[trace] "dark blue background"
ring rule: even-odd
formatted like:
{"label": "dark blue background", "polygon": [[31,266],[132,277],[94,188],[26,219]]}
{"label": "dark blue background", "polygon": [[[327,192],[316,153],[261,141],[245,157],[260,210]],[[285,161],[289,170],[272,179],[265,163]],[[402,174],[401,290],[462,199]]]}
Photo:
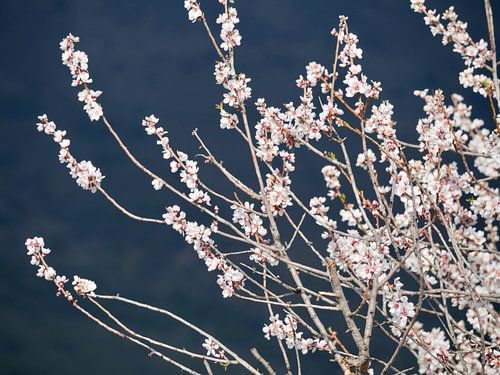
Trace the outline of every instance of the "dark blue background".
{"label": "dark blue background", "polygon": [[[88,53],[94,89],[100,89],[106,115],[141,161],[173,180],[152,138],[145,135],[140,124],[142,117],[154,112],[169,131],[174,145],[191,153],[197,151],[190,133],[195,126],[230,167],[245,153],[236,138],[219,130],[216,106],[223,91],[213,83],[213,63],[216,57],[201,25],[190,25],[182,1],[165,0],[135,1],[1,0],[0,7],[0,374],[131,374],[178,373],[132,345],[101,330],[54,295],[54,287],[38,279],[25,254],[24,241],[27,236],[42,235],[53,252],[50,261],[62,273],[95,279],[102,293],[119,293],[179,312],[245,354],[251,344],[264,349],[267,344],[259,329],[267,318],[264,309],[234,300],[222,300],[213,274],[208,274],[193,252],[175,232],[156,225],[133,222],[117,213],[102,197],[80,190],[57,160],[57,145],[35,131],[36,114],[46,113],[60,127],[68,130],[75,156],[93,161],[106,175],[104,186],[131,210],[141,215],[159,217],[164,207],[176,201],[169,193],[152,191],[149,179],[136,170],[120,152],[102,125],[91,124],[76,98],[77,91],[70,87],[69,71],[60,64],[59,42],[69,31],[82,38],[78,47]],[[358,35],[364,52],[363,68],[371,79],[383,81],[383,97],[394,103],[399,134],[406,140],[414,140],[416,122],[421,112],[421,102],[411,94],[418,88],[443,88],[447,94],[458,91],[457,76],[462,65],[459,57],[432,36],[419,15],[412,13],[406,0],[353,1],[241,0],[238,4],[244,45],[236,51],[238,68],[252,78],[253,98],[264,97],[274,106],[298,98],[295,80],[310,60],[330,65],[334,46],[330,31],[342,13],[350,17],[350,30]],[[126,322],[154,336],[187,346],[201,344],[200,338],[166,320],[118,306],[117,310]],[[475,39],[487,37],[481,1],[455,1],[458,13],[469,22],[471,33]],[[317,168],[305,168],[293,184],[302,191],[323,189],[310,181],[321,181]],[[332,368],[317,358],[308,365],[308,373],[318,373]],[[211,22],[218,12],[215,0],[202,3]],[[486,113],[488,107],[470,92],[466,92],[467,101],[478,104],[478,113]],[[204,176],[212,185],[220,184],[221,177],[210,169]],[[237,173],[245,180],[252,178],[249,168],[239,166]],[[262,349],[272,359],[276,352]]]}

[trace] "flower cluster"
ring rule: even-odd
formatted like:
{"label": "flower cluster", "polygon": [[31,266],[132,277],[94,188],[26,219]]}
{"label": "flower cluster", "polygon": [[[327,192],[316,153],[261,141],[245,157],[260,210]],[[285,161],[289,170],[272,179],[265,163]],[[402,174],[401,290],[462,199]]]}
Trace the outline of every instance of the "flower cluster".
{"label": "flower cluster", "polygon": [[[312,87],[314,87],[310,81],[302,81],[301,75],[297,81],[297,86],[304,89],[304,93],[300,98],[301,104],[295,109],[291,103],[286,105],[291,119],[293,119],[293,124],[292,133],[296,138],[301,139],[305,138],[309,140],[319,141],[322,136],[321,132],[328,131],[328,127],[322,119],[317,117],[316,108],[314,104],[314,96]],[[342,114],[337,109],[336,113],[332,113],[332,116]],[[325,68],[325,76],[328,76],[328,72]],[[335,117],[336,122],[339,117]]]}
{"label": "flower cluster", "polygon": [[331,238],[333,232],[337,227],[337,222],[331,219],[327,215],[329,208],[325,205],[326,201],[326,197],[312,197],[309,203],[310,209],[310,213],[315,219],[317,224],[327,229],[327,232],[323,233],[322,238]]}
{"label": "flower cluster", "polygon": [[225,62],[217,62],[215,66],[215,70],[214,74],[216,79],[217,84],[221,85],[228,91],[223,94],[223,102],[218,106],[220,109],[220,125],[221,129],[232,129],[236,128],[239,122],[237,115],[227,112],[222,106],[223,103],[235,109],[242,109],[246,100],[250,99],[252,90],[247,84],[252,80],[244,74],[240,74],[236,75],[231,65]]}
{"label": "flower cluster", "polygon": [[355,207],[350,203],[345,205],[345,208],[340,210],[339,212],[342,222],[346,222],[348,226],[356,226],[360,225],[362,216],[361,210],[352,207]]}
{"label": "flower cluster", "polygon": [[341,173],[336,167],[331,165],[327,165],[321,169],[321,172],[325,181],[325,185],[329,190],[328,195],[331,199],[335,199],[335,198],[340,196],[340,188],[341,186],[339,178]]}
{"label": "flower cluster", "polygon": [[350,230],[346,233],[351,236],[343,236],[335,235],[328,245],[328,251],[330,256],[336,263],[340,270],[347,272],[351,272],[358,278],[367,282],[374,279],[382,276],[390,269],[391,263],[389,256],[389,246],[382,244],[377,248],[377,242],[358,239],[359,233],[354,230]]}
{"label": "flower cluster", "polygon": [[278,155],[279,149],[278,145],[287,139],[286,132],[284,128],[284,116],[281,114],[280,110],[274,107],[267,107],[264,99],[259,98],[256,103],[257,108],[262,118],[255,127],[256,131],[255,138],[257,142],[257,157],[266,162],[270,162]]}
{"label": "flower cluster", "polygon": [[[443,331],[439,328],[434,328],[429,332],[422,330],[419,323],[417,323],[415,329],[411,334],[412,339],[414,336],[414,341],[410,341],[421,344],[420,345],[410,344],[418,353],[419,372],[422,374],[436,374],[443,375],[453,373],[452,369],[454,363],[452,353],[450,353],[450,343]],[[414,333],[418,331],[418,335]]]}
{"label": "flower cluster", "polygon": [[253,248],[251,249],[252,253],[249,258],[251,260],[255,262],[256,263],[263,265],[268,264],[273,267],[278,265],[279,261],[277,257],[273,255],[270,251],[260,248]]}
{"label": "flower cluster", "polygon": [[75,179],[78,185],[85,190],[90,190],[93,194],[97,191],[101,184],[101,181],[106,177],[101,174],[100,169],[94,166],[91,161],[85,161],[78,162],[71,154],[69,150],[70,140],[64,137],[66,136],[66,131],[62,130],[57,130],[56,125],[54,122],[48,120],[47,114],[45,115],[38,116],[39,122],[37,125],[37,130],[53,137],[54,142],[60,146],[59,159],[60,163],[66,164],[71,176]]}
{"label": "flower cluster", "polygon": [[421,150],[427,150],[432,161],[437,162],[440,154],[444,151],[453,149],[456,138],[460,144],[465,143],[467,139],[466,135],[463,135],[461,128],[453,133],[453,125],[449,116],[449,111],[444,102],[444,96],[441,90],[436,90],[433,95],[429,95],[427,90],[415,91],[415,95],[421,97],[425,102],[424,111],[428,114],[426,118],[420,119],[417,125],[417,131],[419,135],[420,146]]}
{"label": "flower cluster", "polygon": [[476,43],[471,37],[467,31],[467,23],[459,20],[453,6],[449,7],[446,11],[441,14],[434,10],[428,9],[425,4],[425,0],[411,0],[411,7],[415,12],[424,14],[424,21],[429,26],[433,36],[442,35],[442,45],[453,44],[453,51],[459,54],[462,58],[466,67],[459,75],[459,81],[465,88],[472,87],[474,91],[486,97],[492,90],[493,84],[492,80],[485,75],[476,73],[476,70],[481,69],[486,67],[488,62],[492,60],[492,53],[488,48],[487,42],[481,39]]}
{"label": "flower cluster", "polygon": [[315,62],[310,62],[306,67],[306,79],[309,83],[311,87],[312,87],[316,86],[318,82],[327,71],[324,66]]}
{"label": "flower cluster", "polygon": [[184,2],[184,6],[185,8],[188,12],[188,17],[190,21],[194,23],[195,22],[199,20],[203,17],[203,13],[197,0],[185,0]]}
{"label": "flower cluster", "polygon": [[242,107],[246,100],[251,99],[251,89],[247,84],[252,80],[246,77],[242,72],[233,78],[231,78],[225,83],[223,85],[227,92],[223,94],[223,103],[237,109]]}
{"label": "flower cluster", "polygon": [[234,204],[230,208],[234,211],[232,220],[240,225],[244,231],[246,236],[251,237],[257,237],[261,240],[267,233],[267,229],[263,225],[263,221],[261,218],[261,213],[254,211],[254,203],[245,202],[243,206]]}
{"label": "flower cluster", "polygon": [[54,280],[57,274],[55,270],[51,267],[47,266],[43,260],[49,253],[50,255],[51,250],[45,247],[44,239],[41,237],[35,237],[33,238],[28,238],[25,243],[27,250],[27,255],[31,257],[31,264],[38,267],[37,277],[43,277],[49,281]]}
{"label": "flower cluster", "polygon": [[238,29],[235,28],[235,25],[241,20],[239,20],[236,8],[232,7],[227,7],[227,12],[220,14],[216,21],[219,24],[221,24],[221,31],[220,36],[222,40],[220,47],[225,51],[230,51],[241,44],[241,36]]}
{"label": "flower cluster", "polygon": [[216,62],[215,66],[214,75],[216,82],[218,85],[222,85],[226,83],[229,79],[232,74],[232,69],[229,63],[218,61],[220,62]]}
{"label": "flower cluster", "polygon": [[223,109],[221,109],[220,114],[221,117],[220,122],[220,128],[223,129],[233,129],[237,126],[239,122],[238,118],[236,114],[232,114],[228,112]]}
{"label": "flower cluster", "polygon": [[389,315],[390,313],[392,324],[391,329],[394,335],[399,337],[408,324],[410,319],[415,315],[415,307],[413,303],[408,301],[408,297],[402,294],[402,290],[403,284],[398,277],[396,278],[393,284],[385,284],[383,290],[385,301],[389,309]]}
{"label": "flower cluster", "polygon": [[[59,275],[55,269],[47,264],[45,257],[52,252],[51,250],[45,247],[45,243],[43,237],[33,237],[26,240],[25,245],[27,249],[27,255],[31,257],[31,265],[38,267],[37,276],[45,278],[48,281],[52,281],[58,290],[56,294],[58,297],[62,295],[71,303],[77,303],[71,292],[65,289],[65,284],[69,281],[67,277],[63,275]],[[76,293],[82,296],[93,296],[97,286],[93,281],[75,276],[72,284]]]}
{"label": "flower cluster", "polygon": [[378,139],[382,140],[381,148],[383,151],[381,155],[381,161],[385,161],[387,159],[397,160],[399,156],[399,149],[396,137],[396,132],[395,127],[396,123],[393,119],[393,106],[389,101],[385,101],[378,105],[373,105],[371,108],[372,115],[366,120],[365,129],[366,133],[376,133]]}
{"label": "flower cluster", "polygon": [[88,295],[92,296],[97,287],[95,282],[87,279],[81,278],[75,275],[72,284],[75,291],[78,295],[80,295],[84,296]]}
{"label": "flower cluster", "polygon": [[217,84],[221,85],[228,91],[223,94],[223,102],[218,106],[221,115],[220,126],[223,129],[234,129],[238,124],[238,116],[230,113],[223,109],[222,104],[226,104],[230,107],[239,110],[243,108],[245,101],[251,97],[251,89],[247,84],[252,80],[242,73],[236,74],[234,67],[233,52],[235,47],[241,45],[241,35],[235,25],[240,22],[236,8],[230,6],[228,0],[219,0],[224,7],[224,12],[219,15],[216,20],[217,24],[221,25],[220,37],[222,41],[220,47],[227,53],[224,57],[218,49],[219,54],[223,61],[216,62],[214,74]]}
{"label": "flower cluster", "polygon": [[469,150],[483,156],[479,156],[474,159],[474,166],[485,176],[494,178],[500,175],[500,163],[497,162],[500,160],[500,142],[499,137],[488,129],[481,129],[481,130],[472,134],[468,146]]}
{"label": "flower cluster", "polygon": [[224,351],[220,346],[218,342],[211,338],[205,338],[203,345],[202,343],[203,348],[207,350],[207,356],[211,356],[218,359],[227,359]]}
{"label": "flower cluster", "polygon": [[322,111],[319,116],[321,123],[323,123],[327,122],[331,125],[334,121],[337,122],[338,118],[344,114],[344,111],[338,107],[337,103],[333,104],[331,97],[327,97],[327,103],[322,105]]}
{"label": "flower cluster", "polygon": [[[296,82],[298,87],[303,90],[300,100],[300,105],[296,106],[292,102],[284,104],[286,111],[282,112],[279,108],[267,106],[264,99],[258,99],[256,106],[262,118],[256,124],[257,155],[262,161],[270,162],[280,153],[280,144],[290,148],[306,144],[309,140],[320,141],[323,132],[330,132],[333,125],[343,126],[342,116],[345,112],[334,102],[335,96],[343,97],[342,90],[338,90],[333,93],[333,84],[337,77],[322,65],[312,61],[306,67],[306,77],[300,75]],[[367,77],[361,73],[361,65],[354,63],[354,59],[360,59],[363,51],[357,46],[358,40],[356,35],[344,32],[344,26],[339,33],[335,29],[333,33],[338,38],[340,43],[343,47],[339,54],[340,66],[348,68],[344,81],[346,85],[346,97],[352,97],[359,94],[369,99],[377,99],[381,90],[380,83],[372,81],[369,83]],[[315,98],[313,88],[321,82],[321,92],[327,95],[321,105],[321,112],[317,115],[314,103]],[[365,109],[361,98],[356,104],[355,112],[359,114]],[[345,22],[346,18],[341,17],[341,21]],[[394,149],[392,144],[389,148]]]}
{"label": "flower cluster", "polygon": [[361,60],[363,52],[357,45],[359,41],[357,35],[346,31],[345,24],[348,18],[344,16],[340,16],[341,25],[338,31],[336,29],[332,30],[332,35],[337,38],[340,43],[343,47],[338,56],[340,62],[339,66],[348,68],[345,76],[343,82],[347,86],[345,91],[346,97],[353,97],[356,95],[360,95],[369,98],[378,99],[381,90],[380,82],[372,81],[368,84],[368,79],[366,75],[362,74],[362,68],[360,64],[356,64],[356,59]]}
{"label": "flower cluster", "polygon": [[368,169],[369,166],[374,164],[376,160],[376,156],[375,155],[371,149],[367,149],[366,152],[365,152],[358,154],[356,162],[356,166],[360,167],[364,169]]}
{"label": "flower cluster", "polygon": [[[343,82],[346,84],[346,97],[353,97],[356,95],[362,95],[368,98],[373,98],[377,99],[380,91],[381,91],[380,87],[378,83],[374,83],[371,85],[367,82],[367,78],[365,74],[361,74],[361,66],[359,65],[352,64],[349,68]],[[349,43],[355,46],[357,42],[357,37],[353,34],[349,34],[349,39],[347,40],[345,50],[350,51],[353,49],[349,47]],[[350,58],[361,58],[361,56],[355,55]],[[349,60],[345,59],[345,64],[348,65]],[[354,51],[362,51],[355,47]]]}
{"label": "flower cluster", "polygon": [[75,43],[79,42],[79,37],[73,36],[71,33],[60,42],[60,48],[62,51],[62,63],[69,68],[73,79],[72,86],[83,86],[83,90],[79,92],[78,97],[79,101],[84,102],[84,109],[92,121],[98,121],[103,115],[102,106],[97,102],[97,98],[102,94],[102,91],[96,91],[89,89],[88,84],[93,82],[89,75],[88,66],[88,57],[85,52],[74,49]]}
{"label": "flower cluster", "polygon": [[236,128],[239,122],[237,115],[229,113],[223,107],[223,103],[235,109],[242,109],[246,100],[250,99],[252,90],[247,84],[252,80],[244,74],[240,74],[236,75],[233,68],[230,63],[224,62],[216,62],[214,74],[217,84],[221,85],[228,91],[223,94],[223,101],[218,107],[220,110],[220,129],[232,129]]}
{"label": "flower cluster", "polygon": [[[292,199],[290,195],[290,190],[291,180],[288,175],[281,176],[276,171],[274,174],[266,173],[266,181],[265,192],[268,198],[271,209],[273,215],[282,215],[285,208],[292,205]],[[262,205],[262,209],[264,212],[264,205]]]}
{"label": "flower cluster", "polygon": [[166,208],[166,212],[163,216],[166,224],[172,226],[173,229],[182,235],[187,243],[193,245],[194,250],[197,252],[199,258],[203,260],[207,267],[208,271],[218,270],[222,273],[218,275],[217,282],[221,289],[223,297],[226,298],[233,296],[236,290],[240,288],[244,285],[244,275],[239,271],[234,268],[223,258],[218,255],[215,243],[211,237],[211,230],[203,225],[195,222],[187,221],[185,212],[182,211],[179,206],[175,205]]}
{"label": "flower cluster", "polygon": [[[188,155],[181,151],[176,151],[171,147],[169,137],[167,136],[168,132],[162,127],[158,126],[159,120],[155,115],[151,114],[142,120],[142,125],[148,135],[154,135],[158,139],[156,143],[162,147],[163,159],[170,160],[170,169],[172,173],[177,173],[180,169],[180,181],[185,184],[190,191],[189,196],[190,200],[198,204],[203,204],[210,205],[211,198],[209,194],[199,188],[199,179],[198,175],[199,169],[197,161],[189,159]],[[160,190],[164,185],[164,181],[158,178],[152,180],[152,185],[155,190]]]}
{"label": "flower cluster", "polygon": [[[455,338],[453,346],[443,330],[439,327],[432,328],[430,331],[425,330],[422,324],[417,322],[410,333],[409,347],[417,352],[417,358],[420,374],[433,375],[444,375],[452,373],[467,373],[476,374],[483,373],[487,375],[492,375],[497,374],[500,367],[500,350],[496,346],[491,347],[489,346],[484,348],[484,363],[482,362],[481,351],[481,343],[479,338],[466,329],[465,324],[461,321],[455,325],[452,333]],[[462,361],[464,355],[466,360]]]}
{"label": "flower cluster", "polygon": [[288,349],[296,349],[305,354],[309,352],[313,353],[317,350],[330,352],[330,350],[326,341],[322,339],[314,338],[303,338],[303,332],[297,331],[297,320],[291,315],[287,314],[284,320],[280,319],[278,313],[269,317],[271,323],[264,326],[262,330],[265,335],[266,339],[270,340],[272,336],[281,341],[284,339]]}

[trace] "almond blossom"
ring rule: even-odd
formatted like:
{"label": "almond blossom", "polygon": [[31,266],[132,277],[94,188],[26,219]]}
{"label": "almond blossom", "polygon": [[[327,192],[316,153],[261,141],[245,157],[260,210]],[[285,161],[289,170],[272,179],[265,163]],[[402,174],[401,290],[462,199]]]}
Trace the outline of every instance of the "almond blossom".
{"label": "almond blossom", "polygon": [[[45,280],[53,282],[57,290],[56,296],[58,297],[63,296],[69,302],[74,305],[76,305],[77,301],[73,296],[71,292],[66,289],[66,285],[69,281],[67,277],[63,275],[59,275],[56,270],[47,263],[46,257],[51,253],[50,249],[46,248],[44,239],[40,237],[27,238],[25,245],[27,249],[27,255],[31,256],[31,264],[38,267],[37,276],[45,279]],[[74,276],[74,280],[72,284],[75,292],[81,296],[95,296],[94,292],[97,288],[96,283],[90,280]]]}
{"label": "almond blossom", "polygon": [[245,202],[243,206],[233,205],[231,207],[234,211],[232,220],[240,225],[245,232],[246,235],[250,237],[256,236],[263,237],[267,234],[267,229],[263,225],[263,221],[260,216],[260,213],[254,211],[254,204],[248,203],[250,202]]}
{"label": "almond blossom", "polygon": [[233,7],[228,7],[226,13],[220,14],[216,21],[219,24],[221,24],[221,31],[220,36],[222,40],[221,47],[224,51],[233,50],[237,46],[241,45],[241,36],[235,26],[240,21],[237,14],[237,10]]}
{"label": "almond blossom", "polygon": [[478,41],[474,41],[467,31],[467,22],[460,21],[454,7],[450,6],[446,11],[441,14],[435,10],[427,9],[425,1],[417,0],[411,2],[411,7],[415,12],[424,14],[424,22],[429,26],[433,36],[442,35],[442,45],[452,44],[454,52],[458,53],[462,58],[466,67],[460,74],[460,82],[464,88],[472,87],[474,91],[486,97],[488,94],[488,88],[494,87],[492,80],[485,75],[475,71],[484,68],[491,61],[492,53],[488,48],[487,42],[482,39]]}
{"label": "almond blossom", "polygon": [[271,337],[275,337],[280,341],[284,340],[288,349],[298,349],[302,354],[306,354],[309,352],[313,353],[318,350],[323,351],[330,351],[325,340],[314,339],[310,338],[303,338],[303,332],[297,331],[297,321],[292,315],[287,315],[283,321],[279,317],[279,313],[269,317],[271,323],[264,326],[262,330],[267,340],[271,340]]}
{"label": "almond blossom", "polygon": [[203,15],[202,11],[201,11],[199,3],[195,0],[185,0],[184,2],[184,6],[187,11],[188,9],[188,17],[190,21],[194,23],[195,22],[199,20]]}
{"label": "almond blossom", "polygon": [[367,149],[367,151],[359,154],[358,155],[356,162],[356,166],[360,167],[364,169],[368,169],[368,166],[373,165],[377,159],[375,155],[371,149]]}
{"label": "almond blossom", "polygon": [[389,313],[394,324],[391,328],[395,335],[396,336],[401,336],[401,330],[404,330],[407,326],[410,320],[415,314],[415,307],[414,303],[408,301],[408,297],[400,294],[403,285],[397,277],[393,285],[386,284],[384,287],[384,296],[386,299],[389,309]]}
{"label": "almond blossom", "polygon": [[46,114],[38,116],[37,131],[53,136],[54,142],[60,145],[59,159],[60,163],[66,164],[72,178],[75,179],[78,185],[85,190],[90,190],[93,194],[99,189],[102,181],[105,177],[101,173],[100,169],[94,166],[91,161],[85,161],[85,160],[78,162],[71,154],[69,150],[70,140],[64,137],[66,136],[66,131],[57,130],[55,123],[49,120]]}
{"label": "almond blossom", "polygon": [[209,271],[218,270],[222,273],[218,275],[217,282],[221,289],[223,297],[226,298],[233,296],[236,290],[240,288],[244,285],[244,275],[239,271],[233,268],[231,265],[218,255],[217,249],[215,243],[211,237],[212,233],[210,229],[195,222],[187,221],[185,212],[181,211],[180,207],[176,205],[165,208],[167,212],[163,216],[166,224],[182,235],[188,244],[192,244],[200,259],[204,261]]}
{"label": "almond blossom", "polygon": [[73,36],[71,33],[60,42],[60,48],[62,51],[62,63],[69,68],[73,79],[72,86],[83,86],[83,90],[78,93],[78,100],[85,103],[84,108],[92,122],[97,121],[103,116],[102,106],[97,102],[97,98],[102,94],[102,91],[95,91],[90,89],[88,85],[92,83],[88,69],[88,57],[85,52],[74,49],[75,43],[79,43],[79,37]]}
{"label": "almond blossom", "polygon": [[225,358],[224,351],[224,350],[220,348],[219,344],[214,340],[211,338],[206,338],[203,344],[201,345],[206,349],[207,353],[207,356],[212,356],[216,358]]}
{"label": "almond blossom", "polygon": [[74,279],[72,283],[74,289],[77,294],[80,295],[84,296],[89,295],[95,295],[94,291],[95,291],[97,287],[95,282],[91,280],[86,279],[78,277],[79,276],[74,276]]}

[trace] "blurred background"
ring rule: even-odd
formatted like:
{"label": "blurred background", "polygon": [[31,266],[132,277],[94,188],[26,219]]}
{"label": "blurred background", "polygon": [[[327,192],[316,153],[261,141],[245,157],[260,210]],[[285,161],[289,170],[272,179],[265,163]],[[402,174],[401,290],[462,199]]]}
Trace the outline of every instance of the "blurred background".
{"label": "blurred background", "polygon": [[[24,240],[34,235],[43,236],[52,252],[50,262],[61,273],[89,278],[98,282],[98,292],[123,295],[168,308],[192,321],[248,357],[248,349],[255,344],[270,359],[279,358],[260,332],[268,317],[263,307],[221,297],[214,272],[209,274],[192,249],[174,231],[158,225],[133,222],[116,211],[103,197],[80,190],[57,159],[58,147],[49,138],[35,132],[36,115],[46,113],[60,128],[67,129],[74,155],[81,160],[92,160],[106,176],[103,184],[110,193],[132,211],[143,216],[160,217],[165,207],[177,201],[169,192],[154,192],[148,179],[131,165],[101,124],[91,123],[78,102],[67,68],[60,64],[59,41],[70,32],[82,38],[77,47],[89,55],[93,88],[104,91],[100,99],[106,115],[137,157],[165,178],[175,181],[156,144],[141,128],[141,118],[152,113],[159,116],[175,147],[194,155],[197,147],[190,133],[196,127],[213,150],[246,181],[253,181],[252,170],[235,161],[247,158],[237,137],[219,129],[215,104],[221,100],[223,90],[215,84],[212,73],[216,56],[201,24],[190,24],[182,1],[163,0],[81,1],[59,0],[1,0],[0,7],[0,374],[174,374],[178,371],[127,342],[105,332],[55,296],[54,287],[38,278],[25,253]],[[297,100],[300,94],[294,82],[309,61],[330,65],[335,43],[329,32],[342,14],[349,16],[350,30],[359,36],[364,70],[370,79],[382,81],[382,97],[394,103],[399,135],[406,140],[415,141],[415,127],[422,108],[421,100],[413,96],[413,89],[442,88],[446,94],[459,91],[475,108],[474,116],[487,118],[487,103],[458,86],[457,77],[462,65],[460,58],[431,35],[420,16],[411,12],[408,0],[328,1],[255,0],[237,2],[243,44],[237,51],[237,68],[252,78],[253,98],[264,97],[271,106]],[[203,339],[163,318],[124,306],[109,304],[126,323],[151,335],[184,346],[199,348]],[[453,2],[462,20],[468,21],[473,39],[487,38],[482,2],[459,0]],[[293,186],[304,192],[323,191],[319,169],[303,164]],[[327,361],[315,360],[308,363],[306,373],[335,373]],[[219,13],[217,0],[207,0],[201,3],[211,23]],[[202,174],[214,187],[224,182],[212,167]],[[429,6],[448,7],[449,1],[433,1]],[[253,109],[249,115],[254,123],[257,118]],[[500,11],[497,1],[493,1],[494,11]]]}

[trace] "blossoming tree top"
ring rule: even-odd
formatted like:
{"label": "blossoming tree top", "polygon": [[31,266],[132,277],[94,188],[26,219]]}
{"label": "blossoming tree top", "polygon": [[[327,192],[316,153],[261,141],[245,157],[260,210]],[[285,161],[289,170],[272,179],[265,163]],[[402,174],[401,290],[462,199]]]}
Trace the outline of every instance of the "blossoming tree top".
{"label": "blossoming tree top", "polygon": [[[223,298],[236,298],[263,305],[268,315],[262,320],[263,336],[276,344],[279,361],[268,362],[251,342],[247,344],[253,357],[239,354],[212,335],[175,313],[116,295],[96,294],[97,283],[74,275],[73,293],[66,285],[69,280],[46,262],[50,252],[41,236],[28,239],[26,244],[32,265],[38,267],[37,275],[54,283],[58,295],[67,299],[76,309],[108,331],[142,347],[152,354],[190,374],[215,373],[213,366],[238,367],[237,373],[300,374],[306,361],[328,360],[345,374],[391,373],[452,374],[498,374],[500,370],[500,322],[498,308],[500,301],[500,258],[498,252],[498,218],[500,214],[500,191],[496,184],[500,171],[500,89],[491,3],[484,1],[489,40],[473,40],[452,6],[442,13],[427,8],[424,0],[411,0],[411,9],[423,15],[433,34],[462,57],[465,67],[459,74],[459,82],[484,98],[493,115],[485,120],[474,118],[472,107],[458,94],[447,95],[440,89],[414,91],[423,102],[423,116],[415,126],[419,137],[414,143],[399,139],[391,100],[381,100],[382,84],[367,77],[361,63],[363,53],[357,36],[349,30],[348,18],[340,15],[338,26],[332,30],[332,66],[311,62],[296,82],[300,98],[275,108],[262,98],[252,100],[251,79],[236,69],[234,50],[243,42],[237,27],[240,20],[232,1],[220,0],[221,14],[215,19],[221,34],[215,36],[198,0],[184,1],[189,20],[204,26],[217,56],[214,72],[215,81],[225,89],[220,105],[220,127],[227,137],[235,137],[247,146],[257,188],[237,176],[241,171],[227,169],[195,129],[192,133],[202,152],[192,157],[174,146],[159,118],[151,113],[141,121],[147,135],[153,137],[173,175],[177,175],[183,187],[178,189],[166,178],[152,171],[132,154],[108,120],[99,101],[103,92],[92,89],[87,54],[74,48],[80,39],[70,34],[60,43],[63,64],[67,66],[89,119],[103,125],[135,166],[149,178],[155,192],[167,188],[179,198],[177,203],[167,206],[161,218],[148,218],[132,213],[103,188],[104,175],[91,161],[79,161],[70,151],[70,139],[45,114],[38,117],[37,130],[53,138],[59,146],[59,158],[82,189],[101,194],[122,213],[135,220],[166,225],[182,236],[210,272],[215,271]],[[114,300],[163,314],[201,335],[200,348],[185,348],[144,336],[123,323],[110,308]],[[315,173],[325,192],[317,197],[294,191],[295,165],[305,153],[311,153],[323,164]],[[198,172],[203,165],[215,166],[233,194],[224,194],[205,182]],[[389,344],[383,357],[372,355],[373,337],[384,337]],[[184,207],[195,206],[206,218],[201,222],[188,219]],[[353,155],[353,145],[346,137],[355,138],[362,151]],[[415,360],[402,364],[396,359],[404,352]],[[98,311],[87,309],[86,304],[94,304]],[[241,168],[245,168],[246,159],[241,158]],[[360,182],[369,179],[368,188]]]}

